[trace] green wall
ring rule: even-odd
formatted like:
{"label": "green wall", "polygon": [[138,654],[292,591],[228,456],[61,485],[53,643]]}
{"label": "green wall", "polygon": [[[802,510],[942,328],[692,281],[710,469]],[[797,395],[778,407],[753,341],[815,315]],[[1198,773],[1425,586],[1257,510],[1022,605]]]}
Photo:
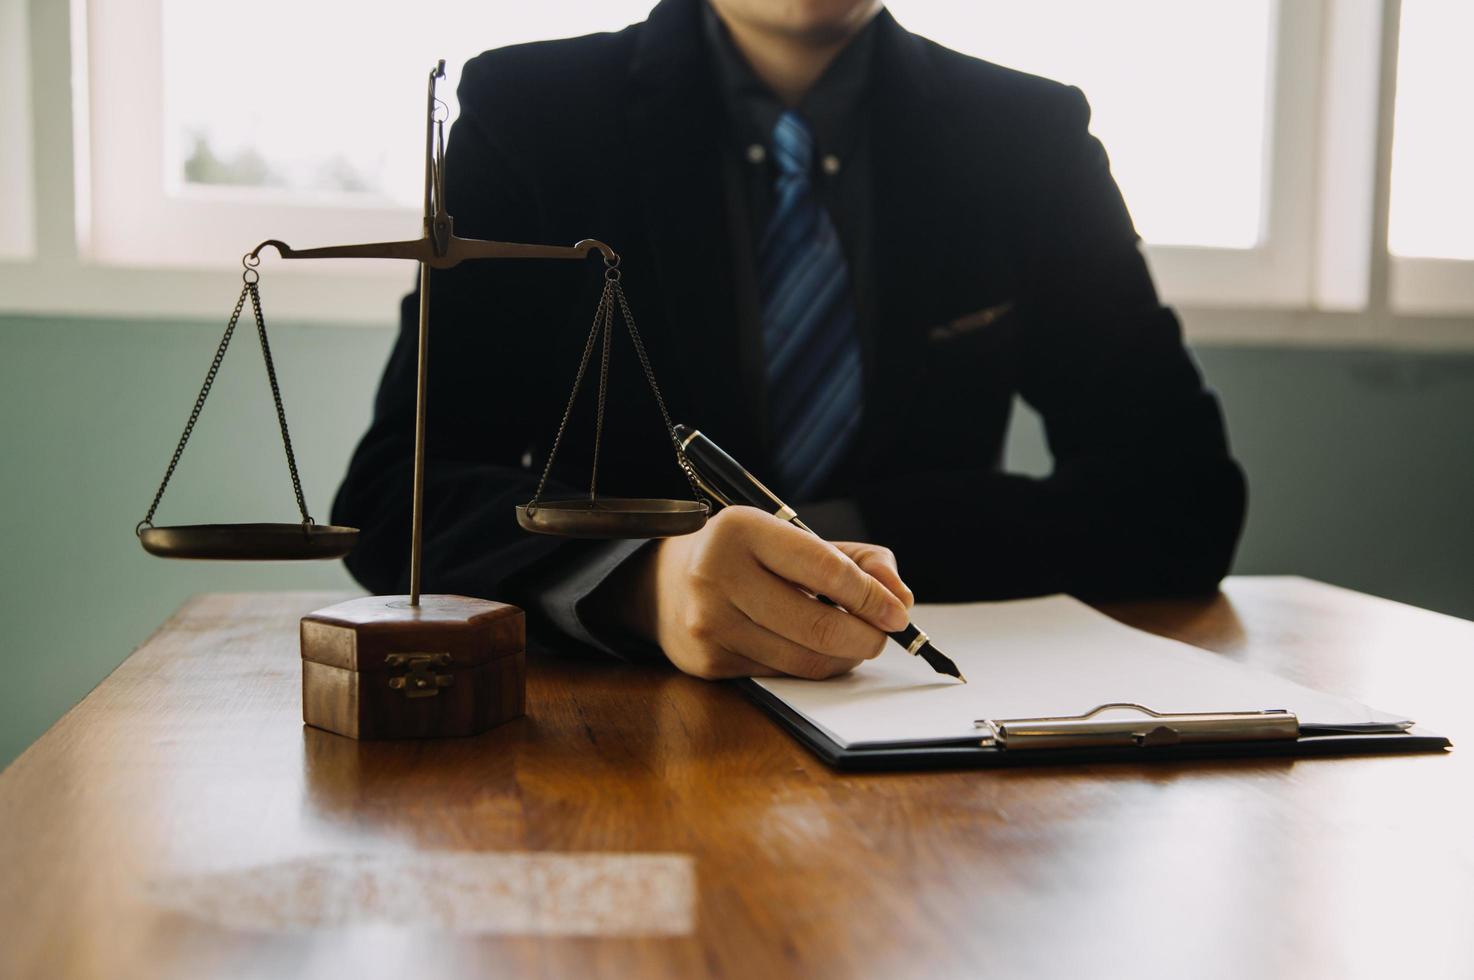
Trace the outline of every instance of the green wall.
{"label": "green wall", "polygon": [[[1299,574],[1474,620],[1474,353],[1424,353],[1334,349],[1231,347],[1196,348],[1193,353],[1224,406],[1233,451],[1249,476],[1249,513],[1233,571],[1244,574]],[[1016,420],[1008,466],[1029,474],[1049,471],[1037,420],[1028,412]]]}
{"label": "green wall", "polygon": [[[0,566],[0,692],[0,764],[6,764],[143,641],[189,595],[203,591],[351,587],[351,580],[339,563],[237,564],[162,561],[144,554],[134,536],[178,438],[224,324],[0,318],[0,460],[0,521],[7,554]],[[247,313],[157,517],[159,523],[298,519],[255,332]],[[273,351],[309,507],[316,518],[326,522],[333,492],[369,412],[374,382],[388,353],[388,330],[274,326]]]}
{"label": "green wall", "polygon": [[[249,565],[165,562],[145,556],[133,537],[187,414],[223,324],[0,317],[0,459],[0,521],[6,553],[0,572],[0,761],[4,766],[124,658],[188,595],[202,591],[350,587],[351,581],[338,564]],[[1226,404],[1235,450],[1251,476],[1250,520],[1236,570],[1249,573],[1299,573],[1474,618],[1474,356],[1286,349],[1210,348],[1196,354]],[[240,333],[158,517],[161,522],[295,519],[291,491],[253,331]],[[277,326],[272,340],[309,505],[321,521],[368,414],[372,391],[392,336],[382,328]],[[1024,412],[1017,421],[1009,465],[1027,473],[1048,469],[1036,420]]]}

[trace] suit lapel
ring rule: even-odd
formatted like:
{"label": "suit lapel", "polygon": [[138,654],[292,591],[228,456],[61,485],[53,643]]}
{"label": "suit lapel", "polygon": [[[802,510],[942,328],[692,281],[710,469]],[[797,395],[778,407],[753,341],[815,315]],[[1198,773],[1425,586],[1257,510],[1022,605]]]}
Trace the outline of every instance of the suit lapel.
{"label": "suit lapel", "polygon": [[723,188],[719,94],[703,57],[698,5],[690,0],[667,0],[655,8],[642,31],[631,69],[629,96],[625,101],[626,119],[654,265],[653,296],[659,296],[679,358],[693,415],[685,422],[708,431],[739,458],[755,456],[761,444],[757,423],[761,406],[742,382],[732,255]]}
{"label": "suit lapel", "polygon": [[946,202],[937,198],[946,184],[935,171],[940,152],[938,134],[946,131],[944,123],[936,118],[934,70],[921,40],[906,32],[883,10],[872,84],[870,138],[873,167],[873,252],[876,318],[872,367],[865,380],[865,421],[858,466],[870,470],[875,463],[894,460],[894,446],[906,427],[918,421],[905,409],[913,400],[924,370],[926,319],[938,303],[937,289],[944,289],[938,251],[947,248]]}

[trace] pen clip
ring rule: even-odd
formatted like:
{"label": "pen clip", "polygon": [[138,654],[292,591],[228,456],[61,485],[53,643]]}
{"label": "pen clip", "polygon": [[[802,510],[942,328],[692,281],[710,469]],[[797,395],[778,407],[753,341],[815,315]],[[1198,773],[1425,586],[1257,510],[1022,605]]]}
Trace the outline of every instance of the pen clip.
{"label": "pen clip", "polygon": [[698,486],[703,492],[723,506],[732,506],[732,501],[724,494],[708,482],[702,475],[700,470],[687,458],[690,474]]}

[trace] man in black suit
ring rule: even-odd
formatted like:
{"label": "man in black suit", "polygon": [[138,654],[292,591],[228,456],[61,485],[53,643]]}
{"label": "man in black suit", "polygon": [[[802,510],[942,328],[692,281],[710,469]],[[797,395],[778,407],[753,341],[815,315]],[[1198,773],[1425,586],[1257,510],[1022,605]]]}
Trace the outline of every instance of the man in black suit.
{"label": "man in black suit", "polygon": [[[634,656],[659,649],[680,668],[706,678],[769,673],[830,677],[879,652],[912,599],[958,601],[1062,591],[1097,597],[1210,592],[1229,566],[1244,512],[1244,479],[1229,454],[1220,412],[1182,345],[1177,318],[1159,303],[1101,146],[1087,132],[1089,109],[1079,90],[963,56],[905,32],[875,0],[663,0],[646,21],[621,32],[493,50],[466,64],[447,162],[447,201],[462,236],[560,245],[595,236],[619,250],[631,304],[675,418],[705,431],[787,497],[838,550],[751,508],[728,508],[696,534],[654,542],[580,542],[522,534],[512,508],[530,498],[552,442],[603,270],[551,262],[475,262],[432,273],[425,581],[427,589],[513,600],[529,608],[534,638]],[[363,528],[348,567],[375,592],[406,590],[417,296],[412,293],[366,434],[335,504],[334,521]],[[612,496],[689,496],[640,373],[629,356],[612,370],[599,488]],[[1055,465],[1045,480],[1001,472],[1003,442],[1015,393],[1041,412]],[[576,496],[592,450],[593,412],[587,396],[571,421],[552,474],[561,494]],[[832,596],[847,612],[814,602],[812,593]]]}

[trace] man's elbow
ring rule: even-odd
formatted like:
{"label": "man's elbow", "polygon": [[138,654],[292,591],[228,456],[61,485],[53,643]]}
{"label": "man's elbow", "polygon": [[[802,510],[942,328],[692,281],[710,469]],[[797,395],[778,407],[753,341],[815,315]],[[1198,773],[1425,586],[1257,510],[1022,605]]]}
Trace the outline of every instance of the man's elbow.
{"label": "man's elbow", "polygon": [[1208,465],[1157,476],[1156,481],[1140,486],[1128,502],[1122,501],[1113,512],[1113,533],[1104,536],[1078,571],[1068,591],[1085,598],[1104,600],[1130,600],[1213,594],[1230,570],[1244,520],[1246,488],[1242,470],[1226,456]]}
{"label": "man's elbow", "polygon": [[1160,527],[1159,538],[1158,592],[1169,595],[1199,595],[1213,593],[1232,568],[1246,513],[1247,487],[1243,471],[1232,459],[1225,457],[1182,488],[1182,497],[1171,510],[1171,518]]}

